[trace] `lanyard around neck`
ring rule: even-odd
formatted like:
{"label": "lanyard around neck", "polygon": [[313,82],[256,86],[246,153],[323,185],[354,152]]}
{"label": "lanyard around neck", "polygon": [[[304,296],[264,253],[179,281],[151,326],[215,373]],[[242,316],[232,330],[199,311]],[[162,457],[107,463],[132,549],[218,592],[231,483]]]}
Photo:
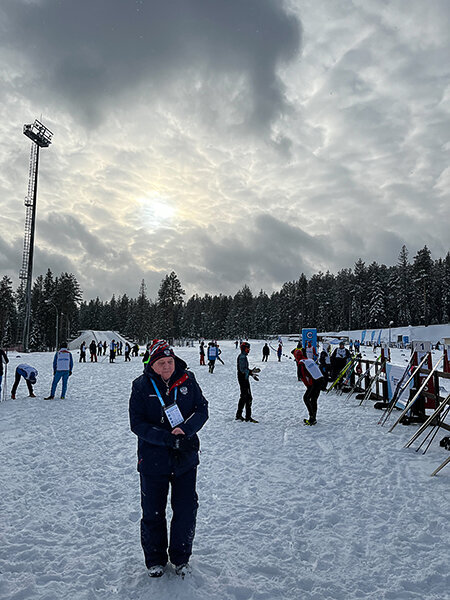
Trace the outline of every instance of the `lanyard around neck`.
{"label": "lanyard around neck", "polygon": [[[159,390],[156,384],[152,378],[151,381],[156,393],[163,408],[166,406]],[[177,392],[178,388],[176,387],[175,386],[174,403],[176,403],[177,396]]]}

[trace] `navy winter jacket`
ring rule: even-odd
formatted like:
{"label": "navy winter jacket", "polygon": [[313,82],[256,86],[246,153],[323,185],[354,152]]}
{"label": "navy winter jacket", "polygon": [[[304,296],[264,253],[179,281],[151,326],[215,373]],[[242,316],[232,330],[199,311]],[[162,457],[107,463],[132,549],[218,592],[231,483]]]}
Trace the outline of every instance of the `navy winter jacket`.
{"label": "navy winter jacket", "polygon": [[[146,366],[143,374],[133,381],[129,407],[130,423],[131,429],[138,437],[138,471],[146,475],[166,475],[171,474],[180,475],[199,464],[199,441],[197,433],[208,419],[208,404],[202,393],[193,373],[186,371],[186,363],[175,356],[175,371],[167,386],[160,376],[156,374],[150,366]],[[176,402],[185,421],[178,426],[186,433],[176,436],[171,433],[172,429],[151,381],[156,384],[167,407],[175,401],[175,389],[177,389]],[[175,443],[178,439],[179,449],[175,449]]]}

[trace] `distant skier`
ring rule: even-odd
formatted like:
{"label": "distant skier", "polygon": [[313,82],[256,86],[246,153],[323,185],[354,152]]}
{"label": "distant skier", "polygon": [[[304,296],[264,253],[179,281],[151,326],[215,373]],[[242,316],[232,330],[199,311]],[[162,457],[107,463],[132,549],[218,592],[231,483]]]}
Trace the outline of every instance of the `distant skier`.
{"label": "distant skier", "polygon": [[130,351],[131,353],[131,347],[129,343],[127,341],[125,344],[125,353],[124,360],[125,362],[130,361],[131,363]]}
{"label": "distant skier", "polygon": [[0,402],[1,400],[1,394],[3,377],[4,371],[4,366],[2,365],[6,364],[5,365],[9,363],[9,360],[7,355],[3,348],[0,348]]}
{"label": "distant skier", "polygon": [[50,400],[54,399],[57,385],[62,378],[62,382],[61,399],[65,399],[67,389],[68,379],[72,375],[73,363],[73,356],[67,348],[67,343],[63,341],[60,345],[60,350],[55,353],[53,361],[53,374],[54,372],[50,395],[44,399],[46,400]]}
{"label": "distant skier", "polygon": [[107,343],[105,340],[103,343],[103,355],[106,355],[107,347]]}
{"label": "distant skier", "polygon": [[89,346],[90,358],[90,362],[97,362],[97,345],[95,341],[96,340],[92,340]]}
{"label": "distant skier", "polygon": [[334,350],[331,356],[331,360],[332,380],[334,381],[342,370],[351,359],[351,355],[349,351],[345,346],[344,341],[341,341],[338,348]]}
{"label": "distant skier", "polygon": [[87,342],[83,341],[80,346],[80,353],[79,362],[86,362],[86,343]]}
{"label": "distant skier", "polygon": [[317,351],[315,346],[313,346],[311,341],[308,341],[306,345],[305,351],[306,357],[310,359],[315,360],[317,359]]}
{"label": "distant skier", "polygon": [[[259,380],[257,373],[261,370],[257,368],[249,369],[248,354],[250,351],[250,344],[247,342],[241,342],[241,352],[237,359],[237,375],[240,388],[240,397],[236,414],[235,419],[241,421],[245,421],[253,423],[258,423],[258,421],[252,418],[252,397],[249,379],[250,376],[254,378],[257,382]],[[243,416],[243,411],[245,407],[245,419]]]}
{"label": "distant skier", "polygon": [[152,342],[150,342],[146,344],[146,349],[142,359],[142,361],[145,365],[148,362],[150,354],[150,348],[152,344]]}
{"label": "distant skier", "polygon": [[138,357],[139,353],[139,345],[136,343],[135,343],[132,348],[132,356],[137,357]]}
{"label": "distant skier", "polygon": [[277,355],[279,363],[281,361],[282,351],[282,345],[280,342],[277,349]]}
{"label": "distant skier", "polygon": [[303,357],[304,359],[302,348],[302,344],[301,339],[298,343],[297,347],[291,351],[292,356],[293,355],[297,365],[297,378],[299,382],[301,379],[299,362]]}
{"label": "distant skier", "polygon": [[109,344],[110,351],[109,362],[112,363],[114,362],[116,353],[116,344],[114,339],[110,342],[110,346]]}
{"label": "distant skier", "polygon": [[33,386],[36,382],[38,373],[37,369],[25,363],[21,363],[16,367],[15,374],[15,380],[13,386],[11,390],[11,398],[16,400],[16,393],[21,377],[25,379],[28,389],[29,393],[29,397],[35,398],[36,397],[33,390]]}
{"label": "distant skier", "polygon": [[209,369],[209,373],[214,373],[215,363],[219,353],[219,351],[217,347],[213,341],[212,341],[208,343],[207,354]]}
{"label": "distant skier", "polygon": [[267,343],[264,344],[262,351],[262,362],[267,362],[270,354],[270,349]]}
{"label": "distant skier", "polygon": [[306,387],[306,391],[303,397],[303,399],[309,414],[308,418],[304,419],[304,423],[311,426],[317,424],[317,401],[320,395],[320,391],[324,389],[325,385],[325,381],[321,371],[314,360],[305,357],[299,360],[300,369],[300,373],[302,381]]}
{"label": "distant skier", "polygon": [[200,343],[199,351],[200,357],[200,366],[205,366],[205,350],[204,346],[205,346],[203,339]]}
{"label": "distant skier", "polygon": [[330,347],[329,343],[323,347],[321,352],[319,356],[319,367],[327,384],[329,380],[330,382],[331,374],[331,358],[329,353]]}

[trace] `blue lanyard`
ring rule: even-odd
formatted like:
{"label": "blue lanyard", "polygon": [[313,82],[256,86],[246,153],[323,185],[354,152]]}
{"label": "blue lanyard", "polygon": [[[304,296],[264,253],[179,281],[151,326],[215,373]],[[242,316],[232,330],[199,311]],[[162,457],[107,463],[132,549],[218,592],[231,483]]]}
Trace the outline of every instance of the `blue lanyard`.
{"label": "blue lanyard", "polygon": [[[160,392],[158,388],[153,379],[151,379],[151,381],[156,393],[163,408],[167,407],[166,406],[164,402]],[[176,403],[177,396],[177,392],[178,388],[176,387],[175,386],[174,403]]]}

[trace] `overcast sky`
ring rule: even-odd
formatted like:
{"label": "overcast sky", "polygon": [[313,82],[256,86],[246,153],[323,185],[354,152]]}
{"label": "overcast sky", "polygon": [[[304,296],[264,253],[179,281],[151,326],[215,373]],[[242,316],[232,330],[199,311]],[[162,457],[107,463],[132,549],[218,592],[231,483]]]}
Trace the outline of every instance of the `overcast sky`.
{"label": "overcast sky", "polygon": [[353,266],[357,259],[395,264],[403,243],[413,255],[427,243],[435,259],[449,252],[450,118],[450,1],[443,0],[2,0],[0,7],[0,275],[10,275],[16,285],[21,262],[30,144],[21,126],[38,118],[54,133],[53,144],[41,153],[38,198],[34,274],[74,272],[87,300],[96,296],[108,301],[113,293],[136,296],[143,277],[150,297],[155,297],[163,275],[175,270],[188,294],[233,294],[247,282],[255,293],[264,288],[268,293],[305,274]]}

